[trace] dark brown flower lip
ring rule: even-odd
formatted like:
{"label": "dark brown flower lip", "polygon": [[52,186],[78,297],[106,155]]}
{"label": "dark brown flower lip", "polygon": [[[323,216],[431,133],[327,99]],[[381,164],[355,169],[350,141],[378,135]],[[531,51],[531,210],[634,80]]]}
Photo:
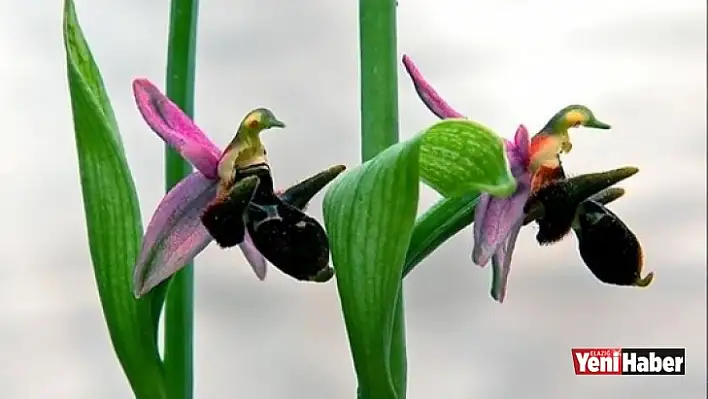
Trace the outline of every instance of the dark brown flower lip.
{"label": "dark brown flower lip", "polygon": [[652,283],[654,275],[653,271],[643,277],[641,276],[644,260],[642,245],[632,230],[622,221],[620,217],[598,202],[589,200],[583,202],[578,211],[578,221],[574,228],[578,242],[578,250],[583,261],[592,274],[600,281],[606,284],[621,286],[645,287]]}
{"label": "dark brown flower lip", "polygon": [[255,246],[270,263],[284,273],[299,281],[324,282],[332,277],[327,278],[329,265],[329,240],[325,230],[319,222],[296,208],[287,204],[276,198],[275,200],[267,203],[252,203],[247,213],[246,226],[250,237]]}

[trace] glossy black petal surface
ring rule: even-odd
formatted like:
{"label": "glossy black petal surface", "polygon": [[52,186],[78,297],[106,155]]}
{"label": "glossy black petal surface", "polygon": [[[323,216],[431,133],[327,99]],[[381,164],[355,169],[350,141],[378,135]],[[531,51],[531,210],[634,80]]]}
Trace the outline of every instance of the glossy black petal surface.
{"label": "glossy black petal surface", "polygon": [[640,275],[643,264],[643,254],[641,245],[635,235],[618,216],[601,204],[594,201],[586,201],[580,207],[578,217],[579,227],[575,230],[578,241],[578,247],[581,257],[594,276],[603,283],[624,286],[645,286],[652,282],[653,273],[649,273],[644,279]]}
{"label": "glossy black petal surface", "polygon": [[298,280],[313,281],[328,281],[333,275],[333,270],[329,265],[329,242],[325,230],[315,219],[308,216],[292,206],[277,200],[278,203],[262,204],[252,202],[248,209],[247,226],[249,234],[255,245],[265,258],[284,273]]}

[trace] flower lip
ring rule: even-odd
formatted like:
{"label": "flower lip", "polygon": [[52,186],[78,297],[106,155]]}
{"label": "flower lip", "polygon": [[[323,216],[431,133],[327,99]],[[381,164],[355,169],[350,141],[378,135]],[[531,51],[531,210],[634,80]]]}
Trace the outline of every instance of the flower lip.
{"label": "flower lip", "polygon": [[593,275],[601,282],[613,285],[646,287],[653,281],[654,273],[648,273],[644,278],[640,275],[643,265],[643,253],[641,245],[636,236],[617,215],[612,212],[603,205],[594,201],[584,201],[578,209],[578,224],[575,229],[578,240],[578,249],[582,259]]}
{"label": "flower lip", "polygon": [[267,205],[253,204],[249,209],[246,225],[250,236],[258,249],[272,264],[286,274],[300,281],[325,282],[329,280],[333,274],[329,265],[329,242],[324,228],[314,219],[285,203]]}
{"label": "flower lip", "polygon": [[[315,194],[344,170],[343,165],[337,165],[315,175],[289,188],[279,197],[275,195],[270,185],[260,189],[248,207],[246,222],[246,227],[252,240],[261,253],[276,267],[286,274],[300,281],[325,282],[332,278],[334,271],[329,265],[329,242],[325,229],[313,218],[301,211]],[[246,172],[257,174],[263,179],[270,179],[270,169],[262,168],[258,170],[252,169]]]}

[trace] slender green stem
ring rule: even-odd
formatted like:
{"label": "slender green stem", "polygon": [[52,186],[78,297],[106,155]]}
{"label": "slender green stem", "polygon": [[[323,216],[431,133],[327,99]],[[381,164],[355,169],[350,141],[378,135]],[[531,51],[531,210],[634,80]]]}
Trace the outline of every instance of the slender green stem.
{"label": "slender green stem", "polygon": [[[166,378],[168,386],[168,398],[173,399],[191,399],[193,395],[193,265],[189,264],[172,277],[168,292],[165,313],[165,352],[164,361]],[[194,82],[197,20],[198,16],[198,0],[171,0],[166,89],[167,96],[189,116],[194,117]],[[175,152],[167,147],[165,174],[166,186],[168,190],[185,176],[191,172],[191,167]]]}
{"label": "slender green stem", "polygon": [[[361,89],[361,150],[362,162],[370,159],[388,147],[398,142],[397,44],[396,29],[396,0],[360,0],[359,6]],[[406,356],[402,288],[398,296],[391,340],[390,365],[394,387],[398,398],[403,399],[406,395]],[[360,389],[360,396],[366,395]]]}
{"label": "slender green stem", "polygon": [[397,69],[396,30],[395,0],[360,0],[359,7],[360,28],[361,116],[361,155],[364,162],[399,141],[398,126]]}

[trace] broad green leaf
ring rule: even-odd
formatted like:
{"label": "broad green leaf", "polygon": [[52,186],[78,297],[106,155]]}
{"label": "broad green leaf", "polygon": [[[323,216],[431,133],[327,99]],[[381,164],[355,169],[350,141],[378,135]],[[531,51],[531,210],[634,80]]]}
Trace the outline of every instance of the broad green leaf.
{"label": "broad green leaf", "polygon": [[127,164],[115,118],[99,72],[84,38],[71,0],[65,1],[63,29],[69,87],[73,117],[81,183],[90,250],[99,295],[112,344],[136,397],[140,399],[166,398],[161,364],[156,339],[156,325],[149,295],[139,301],[133,297],[131,283],[131,270],[139,249],[142,232],[141,218],[133,180]]}
{"label": "broad green leaf", "polygon": [[419,183],[422,179],[441,193],[449,196],[470,195],[482,189],[501,195],[510,195],[515,189],[515,183],[507,165],[502,139],[494,133],[478,124],[467,120],[445,120],[435,124],[414,138],[390,147],[369,161],[341,176],[330,185],[323,202],[324,219],[330,240],[340,298],[359,384],[360,397],[383,399],[396,397],[392,384],[389,360],[394,314],[404,266],[414,226],[419,197]]}

